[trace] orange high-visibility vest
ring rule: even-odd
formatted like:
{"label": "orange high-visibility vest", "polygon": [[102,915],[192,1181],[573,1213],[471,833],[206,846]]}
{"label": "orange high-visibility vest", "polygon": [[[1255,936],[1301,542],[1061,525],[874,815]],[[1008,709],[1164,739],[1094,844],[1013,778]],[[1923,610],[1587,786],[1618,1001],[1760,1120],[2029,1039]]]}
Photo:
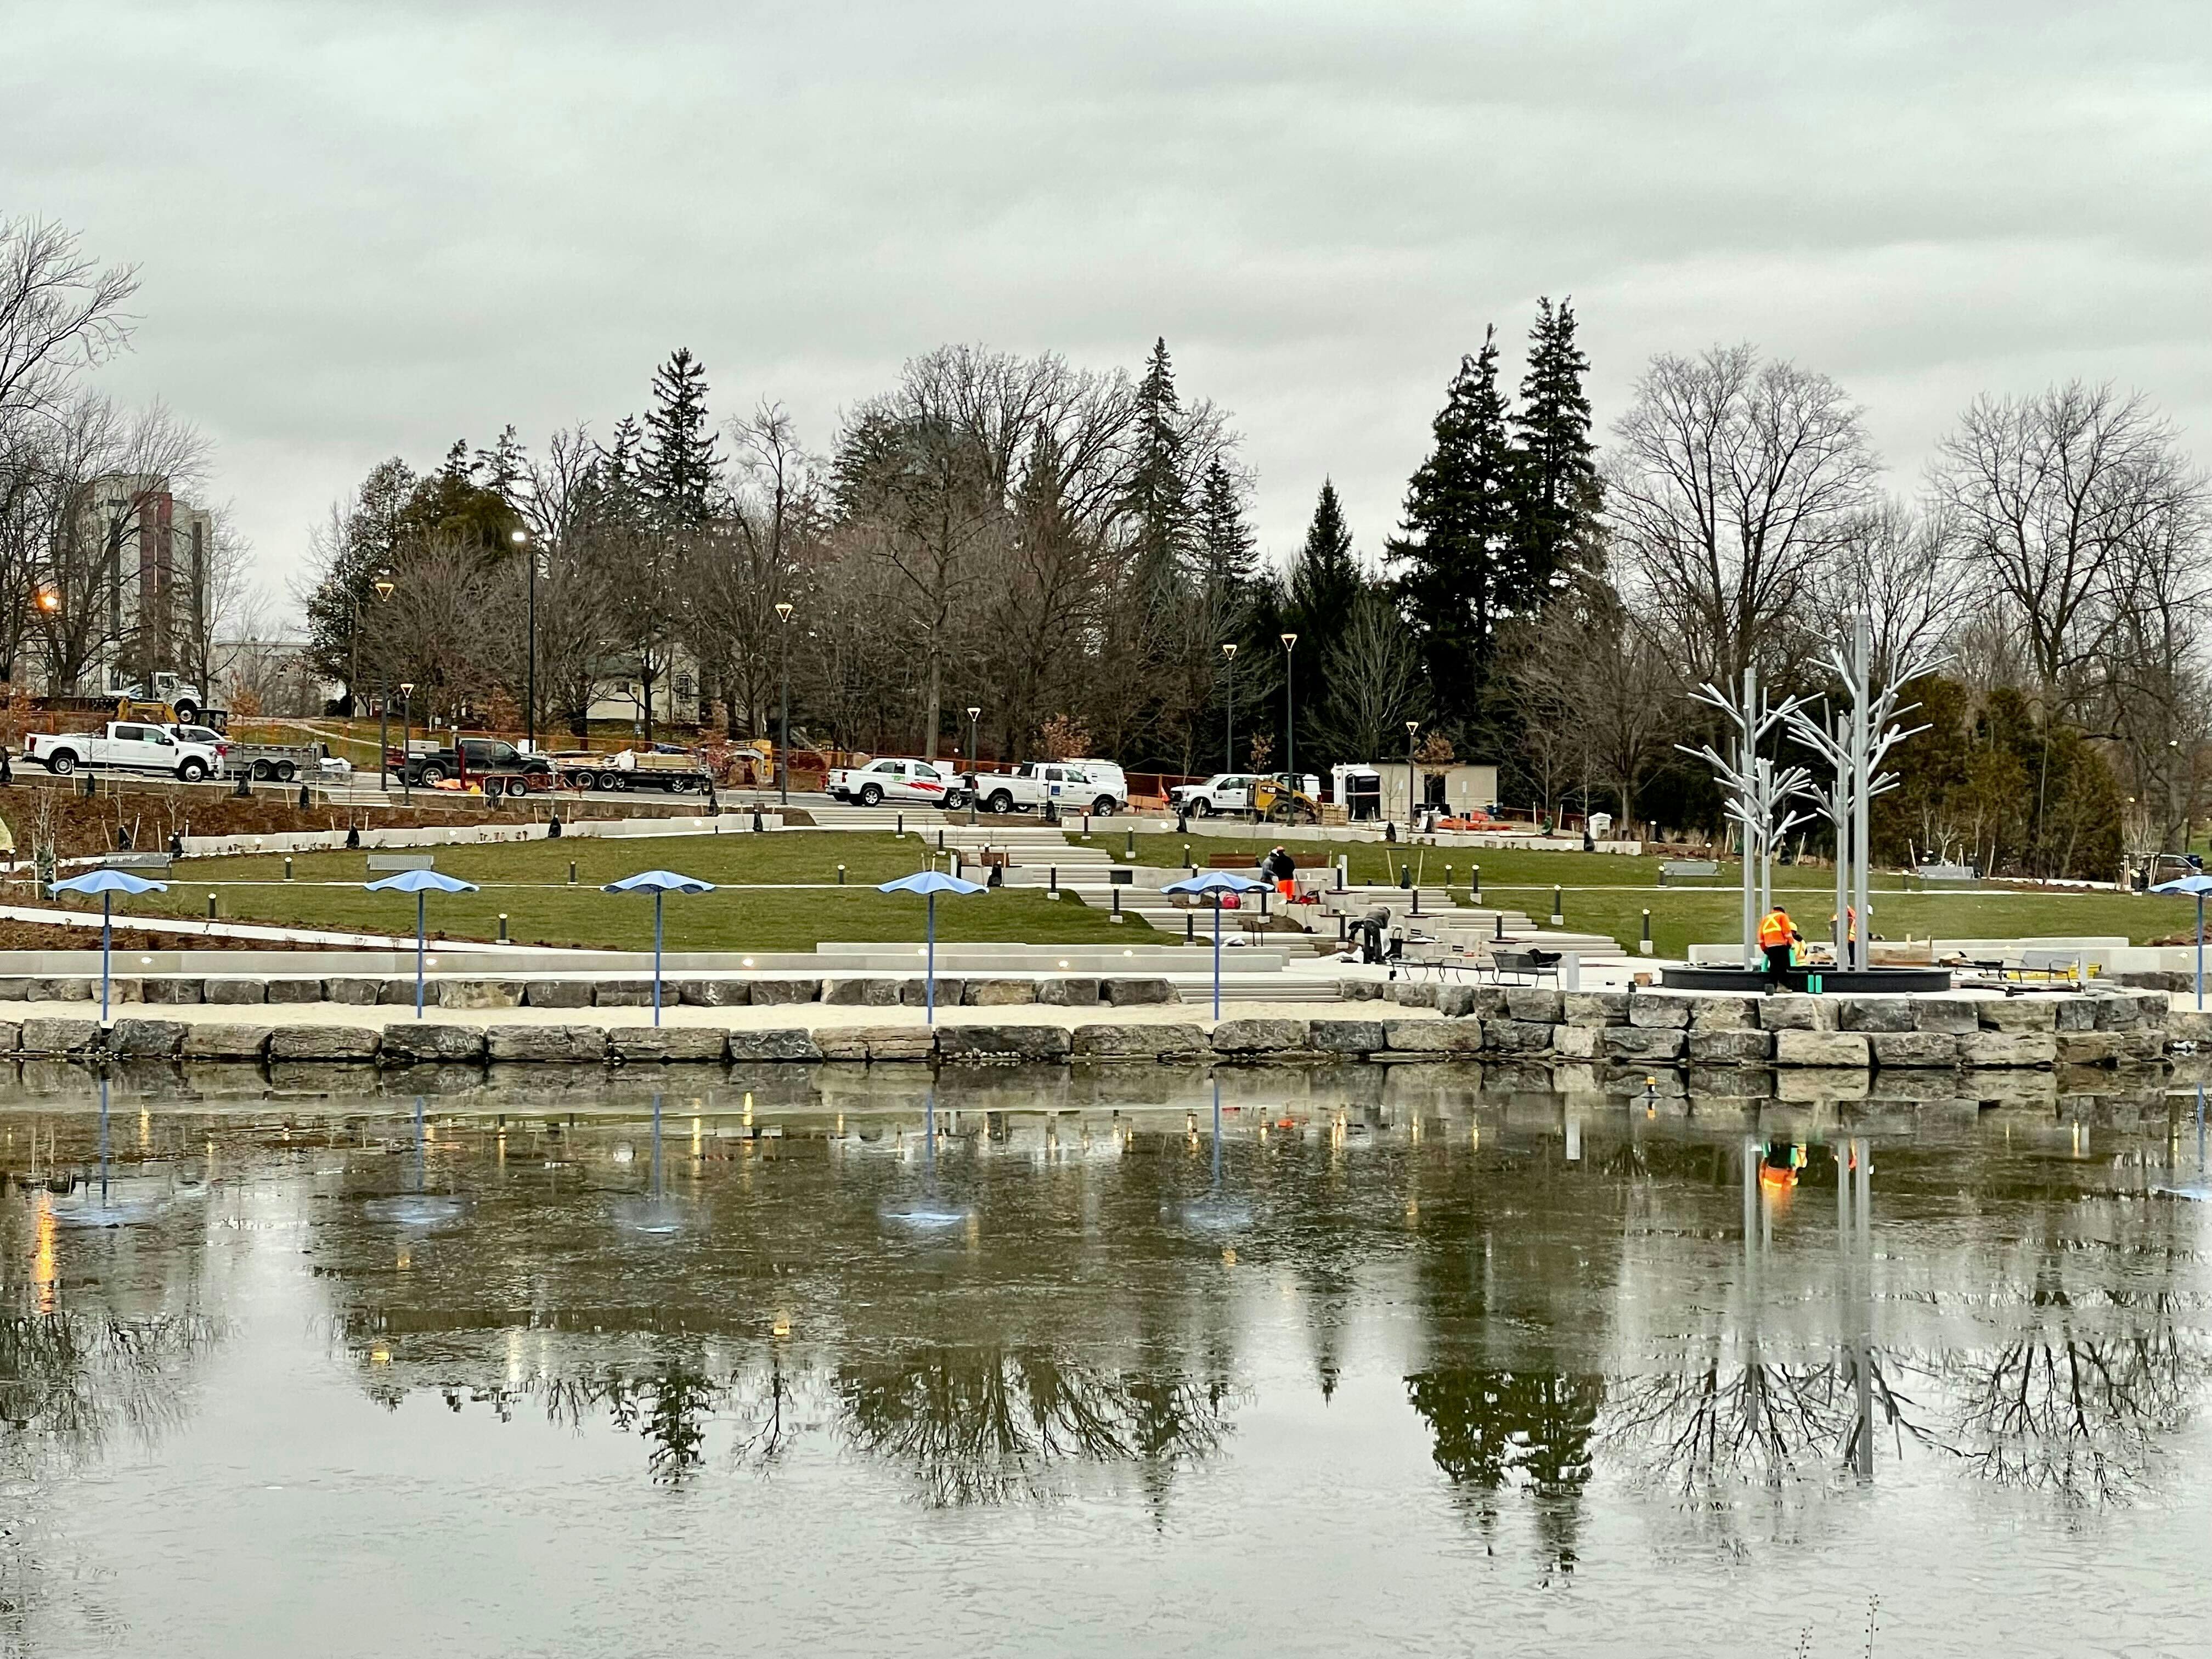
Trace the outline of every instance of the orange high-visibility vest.
{"label": "orange high-visibility vest", "polygon": [[1758,939],[1762,949],[1787,945],[1790,940],[1794,930],[1786,915],[1778,908],[1769,913],[1759,924]]}

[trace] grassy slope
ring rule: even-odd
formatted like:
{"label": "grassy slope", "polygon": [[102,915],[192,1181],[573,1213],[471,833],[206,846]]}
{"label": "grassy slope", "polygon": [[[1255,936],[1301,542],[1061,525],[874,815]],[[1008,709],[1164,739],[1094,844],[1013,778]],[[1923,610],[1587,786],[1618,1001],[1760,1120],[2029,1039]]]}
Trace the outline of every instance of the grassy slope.
{"label": "grassy slope", "polygon": [[[482,893],[429,896],[429,926],[452,938],[495,938],[499,912],[509,915],[510,936],[518,941],[649,949],[653,908],[650,899],[602,894],[601,884],[660,866],[736,890],[665,902],[668,950],[810,950],[816,943],[921,939],[926,919],[921,898],[875,893],[873,884],[915,872],[925,862],[921,838],[885,834],[796,831],[774,836],[710,836],[635,841],[583,839],[439,850],[437,868],[483,886]],[[225,919],[396,933],[411,932],[415,907],[407,896],[365,892],[365,856],[356,851],[298,856],[291,883],[283,880],[283,859],[273,855],[194,861],[180,868],[169,892],[130,901],[118,911],[204,916],[210,890]],[[1032,890],[1006,890],[939,902],[938,934],[947,941],[1128,944],[1158,938],[1137,918],[1118,925],[1069,897],[1056,902]],[[848,866],[848,886],[775,887],[772,884],[835,884],[839,862]],[[569,862],[576,864],[577,885],[568,884]]]}
{"label": "grassy slope", "polygon": [[[1649,908],[1657,951],[1678,956],[1690,943],[1732,939],[1740,927],[1740,894],[1711,883],[1659,888],[1659,860],[1575,853],[1360,845],[1335,849],[1350,853],[1353,881],[1382,882],[1401,861],[1415,861],[1425,885],[1442,885],[1449,862],[1455,890],[1464,902],[1471,864],[1480,860],[1485,898],[1546,920],[1553,885],[1563,887],[1563,915],[1572,928],[1607,933],[1631,946],[1640,934],[1643,911]],[[1996,938],[2074,935],[2124,936],[2136,942],[2187,931],[2193,922],[2194,905],[2185,900],[2113,893],[2033,892],[1999,888],[1923,894],[1902,892],[1894,876],[1878,875],[1875,885],[1875,930],[1884,937]],[[1808,936],[1824,936],[1833,906],[1832,871],[1778,866],[1774,876],[1778,893]],[[1136,861],[1154,866],[1180,865],[1186,844],[1201,866],[1215,853],[1256,856],[1273,842],[1266,837],[1139,836],[1136,837]],[[1127,849],[1126,831],[1098,831],[1091,840],[1120,855]],[[1735,879],[1735,866],[1723,865],[1723,880]]]}

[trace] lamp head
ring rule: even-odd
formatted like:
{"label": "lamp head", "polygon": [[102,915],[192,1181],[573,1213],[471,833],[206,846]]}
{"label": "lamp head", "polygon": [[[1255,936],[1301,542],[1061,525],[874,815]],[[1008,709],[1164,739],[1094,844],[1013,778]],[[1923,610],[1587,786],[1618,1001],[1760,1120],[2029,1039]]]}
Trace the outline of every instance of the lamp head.
{"label": "lamp head", "polygon": [[374,589],[380,601],[387,601],[395,589],[396,585],[389,576],[378,577],[373,584]]}
{"label": "lamp head", "polygon": [[981,707],[971,706],[967,708],[966,712],[971,722],[978,720],[981,711]]}
{"label": "lamp head", "polygon": [[1239,649],[1238,644],[1233,642],[1223,643],[1222,650],[1225,658],[1232,663]]}
{"label": "lamp head", "polygon": [[527,538],[527,534],[526,531],[520,528],[517,528],[511,532],[510,538],[513,543],[519,546],[525,543]]}
{"label": "lamp head", "polygon": [[779,602],[774,607],[781,621],[786,623],[790,622],[794,608],[791,602]]}
{"label": "lamp head", "polygon": [[411,695],[415,688],[415,682],[402,682],[398,686],[404,698],[411,698]]}
{"label": "lamp head", "polygon": [[1279,637],[1286,650],[1289,651],[1294,648],[1299,636],[1297,633],[1285,631]]}

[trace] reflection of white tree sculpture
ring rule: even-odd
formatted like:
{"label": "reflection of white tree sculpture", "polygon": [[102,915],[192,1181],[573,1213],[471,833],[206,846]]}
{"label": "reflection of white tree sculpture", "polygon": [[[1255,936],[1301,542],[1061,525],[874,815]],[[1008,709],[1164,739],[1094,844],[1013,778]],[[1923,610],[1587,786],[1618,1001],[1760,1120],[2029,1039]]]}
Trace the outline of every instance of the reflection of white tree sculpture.
{"label": "reflection of white tree sculpture", "polygon": [[[1869,807],[1871,799],[1896,787],[1897,775],[1879,769],[1893,746],[1928,726],[1904,729],[1892,722],[1917,705],[1896,706],[1899,688],[1932,666],[1932,659],[1917,652],[1894,664],[1887,684],[1877,695],[1870,688],[1873,652],[1869,619],[1863,611],[1855,619],[1848,648],[1832,647],[1828,662],[1850,699],[1849,708],[1832,710],[1826,725],[1815,721],[1802,708],[1790,709],[1786,719],[1792,735],[1827,760],[1834,771],[1832,783],[1809,791],[1832,827],[1836,850],[1836,901],[1832,927],[1838,964],[1856,969],[1868,966],[1868,942],[1871,937]],[[1855,913],[1859,925],[1854,931],[1848,923]]]}
{"label": "reflection of white tree sculpture", "polygon": [[1758,752],[1765,739],[1802,706],[1802,699],[1792,698],[1769,708],[1753,667],[1743,671],[1740,695],[1723,692],[1710,682],[1698,688],[1697,698],[1723,713],[1733,727],[1729,753],[1725,757],[1709,744],[1695,749],[1679,744],[1678,749],[1705,759],[1728,793],[1727,815],[1741,831],[1742,844],[1742,960],[1747,969],[1758,965],[1757,921],[1771,898],[1771,854],[1790,830],[1810,815],[1789,808],[1791,802],[1806,797],[1810,775],[1800,767],[1778,768]]}

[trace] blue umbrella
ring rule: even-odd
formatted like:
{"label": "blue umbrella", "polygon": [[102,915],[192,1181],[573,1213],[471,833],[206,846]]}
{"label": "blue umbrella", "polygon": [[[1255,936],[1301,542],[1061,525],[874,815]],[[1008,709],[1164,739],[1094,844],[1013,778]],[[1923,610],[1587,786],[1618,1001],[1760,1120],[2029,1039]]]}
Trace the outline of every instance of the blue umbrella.
{"label": "blue umbrella", "polygon": [[1212,894],[1215,896],[1213,942],[1213,1018],[1220,1018],[1221,930],[1219,896],[1225,893],[1240,894],[1264,888],[1268,884],[1232,871],[1212,870],[1167,884],[1162,890],[1172,894]]}
{"label": "blue umbrella", "polygon": [[167,884],[143,878],[121,869],[100,868],[53,883],[50,891],[101,896],[103,907],[101,1021],[104,1027],[109,1014],[112,943],[112,905],[113,894],[140,895],[151,891],[167,891]]}
{"label": "blue umbrella", "polygon": [[641,872],[605,885],[601,890],[611,893],[650,892],[653,896],[655,907],[654,939],[653,1024],[660,1024],[663,924],[663,902],[667,893],[697,894],[716,890],[714,884],[663,869]]}
{"label": "blue umbrella", "polygon": [[425,919],[425,896],[431,890],[450,893],[479,890],[476,884],[428,869],[404,871],[377,881],[366,884],[366,891],[392,891],[413,893],[417,897],[417,941],[415,1008],[416,1018],[422,1018],[423,1004]]}
{"label": "blue umbrella", "polygon": [[2204,909],[2206,895],[2212,892],[2212,875],[2198,872],[2151,887],[2152,893],[2185,895],[2195,897],[2197,912],[2196,939],[2196,1002],[2199,1011],[2204,1007]]}
{"label": "blue umbrella", "polygon": [[985,887],[932,869],[878,885],[879,892],[908,892],[926,895],[927,901],[925,998],[927,1023],[933,1024],[934,902],[939,893],[972,895],[986,891]]}

